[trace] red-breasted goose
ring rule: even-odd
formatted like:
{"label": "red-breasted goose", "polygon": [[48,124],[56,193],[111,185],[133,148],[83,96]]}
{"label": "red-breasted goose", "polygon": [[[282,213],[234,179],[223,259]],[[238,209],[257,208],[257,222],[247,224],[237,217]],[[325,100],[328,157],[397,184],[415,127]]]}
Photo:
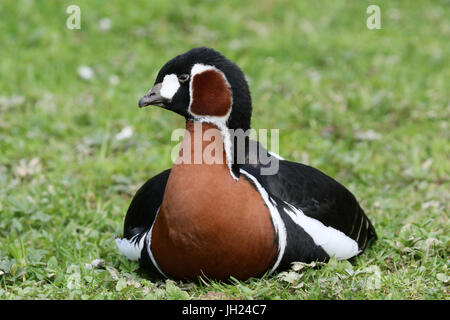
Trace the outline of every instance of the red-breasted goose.
{"label": "red-breasted goose", "polygon": [[[336,181],[315,168],[286,160],[269,152],[256,141],[246,138],[243,161],[237,161],[237,145],[228,130],[249,130],[252,109],[250,93],[243,73],[236,65],[214,50],[202,47],[191,50],[170,60],[161,69],[153,87],[139,102],[139,107],[154,105],[176,112],[186,118],[186,131],[178,159],[172,167],[148,180],[137,192],[130,205],[125,220],[123,238],[116,239],[119,251],[130,259],[139,261],[146,270],[162,276],[178,279],[196,279],[199,275],[218,280],[224,280],[232,276],[241,280],[288,268],[294,262],[327,261],[332,255],[338,259],[349,259],[361,253],[370,239],[376,239],[375,229],[350,191]],[[259,160],[261,155],[278,160],[278,170],[272,175],[261,174],[265,165]],[[194,138],[196,132],[203,134],[209,130],[215,132],[213,138],[196,145]],[[199,156],[202,161],[191,164],[180,160]],[[223,161],[209,161],[208,154]],[[205,152],[209,147],[223,152]]]}

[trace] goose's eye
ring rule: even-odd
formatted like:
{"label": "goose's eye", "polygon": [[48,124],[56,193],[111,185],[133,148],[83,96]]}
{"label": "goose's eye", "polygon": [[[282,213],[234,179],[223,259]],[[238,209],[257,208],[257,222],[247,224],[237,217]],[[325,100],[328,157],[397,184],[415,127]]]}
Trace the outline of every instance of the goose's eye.
{"label": "goose's eye", "polygon": [[189,74],[183,74],[178,76],[178,80],[182,83],[183,83],[189,80],[189,76],[190,78]]}

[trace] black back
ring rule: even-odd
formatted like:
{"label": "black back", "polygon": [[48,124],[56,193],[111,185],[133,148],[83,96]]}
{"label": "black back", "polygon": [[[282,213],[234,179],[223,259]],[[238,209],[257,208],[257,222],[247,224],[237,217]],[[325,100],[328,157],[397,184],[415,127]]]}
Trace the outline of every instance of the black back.
{"label": "black back", "polygon": [[[242,165],[242,168],[252,174],[265,189],[269,194],[302,210],[304,214],[321,222],[326,226],[330,226],[342,232],[357,242],[360,250],[364,250],[369,239],[376,239],[376,233],[374,228],[357,201],[353,194],[341,184],[317,169],[306,165],[285,160],[279,160],[279,171],[274,175],[261,175],[261,168],[268,165],[261,164],[255,165],[248,164]],[[257,143],[258,147],[249,150],[257,150],[262,149],[268,158],[267,150],[259,143],[255,141],[249,141],[252,143]]]}

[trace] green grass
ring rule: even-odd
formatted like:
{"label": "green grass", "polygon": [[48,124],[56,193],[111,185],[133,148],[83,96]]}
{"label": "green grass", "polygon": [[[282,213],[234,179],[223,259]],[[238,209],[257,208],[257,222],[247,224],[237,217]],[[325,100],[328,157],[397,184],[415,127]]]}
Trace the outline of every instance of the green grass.
{"label": "green grass", "polygon": [[[450,72],[450,1],[375,1],[381,8],[382,30],[368,30],[366,9],[371,1],[198,1],[37,1],[1,0],[0,8],[0,299],[187,299],[210,298],[281,299],[449,299],[449,166]],[[194,283],[152,282],[138,273],[138,263],[128,261],[116,251],[114,236],[121,234],[125,213],[135,191],[146,179],[171,166],[170,152],[175,143],[170,141],[171,130],[185,125],[179,116],[157,108],[137,109],[137,100],[151,87],[160,66],[175,55],[201,45],[213,47],[241,66],[248,78],[254,105],[253,128],[280,128],[280,153],[287,159],[306,163],[318,168],[344,184],[356,195],[377,229],[379,240],[362,255],[350,262],[333,261],[321,268],[303,268],[292,273],[241,282],[222,283],[200,280]],[[68,30],[66,8],[70,3],[81,6],[81,30]],[[83,65],[91,67],[96,75],[90,80],[82,80],[76,70]],[[134,128],[131,138],[119,141],[114,137],[125,127]],[[95,259],[105,259],[105,268],[87,269],[85,265]],[[111,30],[101,30],[98,23],[103,17],[111,20]]]}

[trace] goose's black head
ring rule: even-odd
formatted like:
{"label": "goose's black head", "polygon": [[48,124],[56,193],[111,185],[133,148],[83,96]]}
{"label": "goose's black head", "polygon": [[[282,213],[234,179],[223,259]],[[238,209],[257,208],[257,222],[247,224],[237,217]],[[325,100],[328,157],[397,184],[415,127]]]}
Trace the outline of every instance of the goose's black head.
{"label": "goose's black head", "polygon": [[202,119],[222,122],[230,129],[249,129],[252,109],[250,92],[244,74],[238,66],[213,49],[202,47],[193,49],[170,60],[160,70],[153,87],[146,95],[139,100],[139,107],[154,105],[173,111],[183,116],[188,120]]}

